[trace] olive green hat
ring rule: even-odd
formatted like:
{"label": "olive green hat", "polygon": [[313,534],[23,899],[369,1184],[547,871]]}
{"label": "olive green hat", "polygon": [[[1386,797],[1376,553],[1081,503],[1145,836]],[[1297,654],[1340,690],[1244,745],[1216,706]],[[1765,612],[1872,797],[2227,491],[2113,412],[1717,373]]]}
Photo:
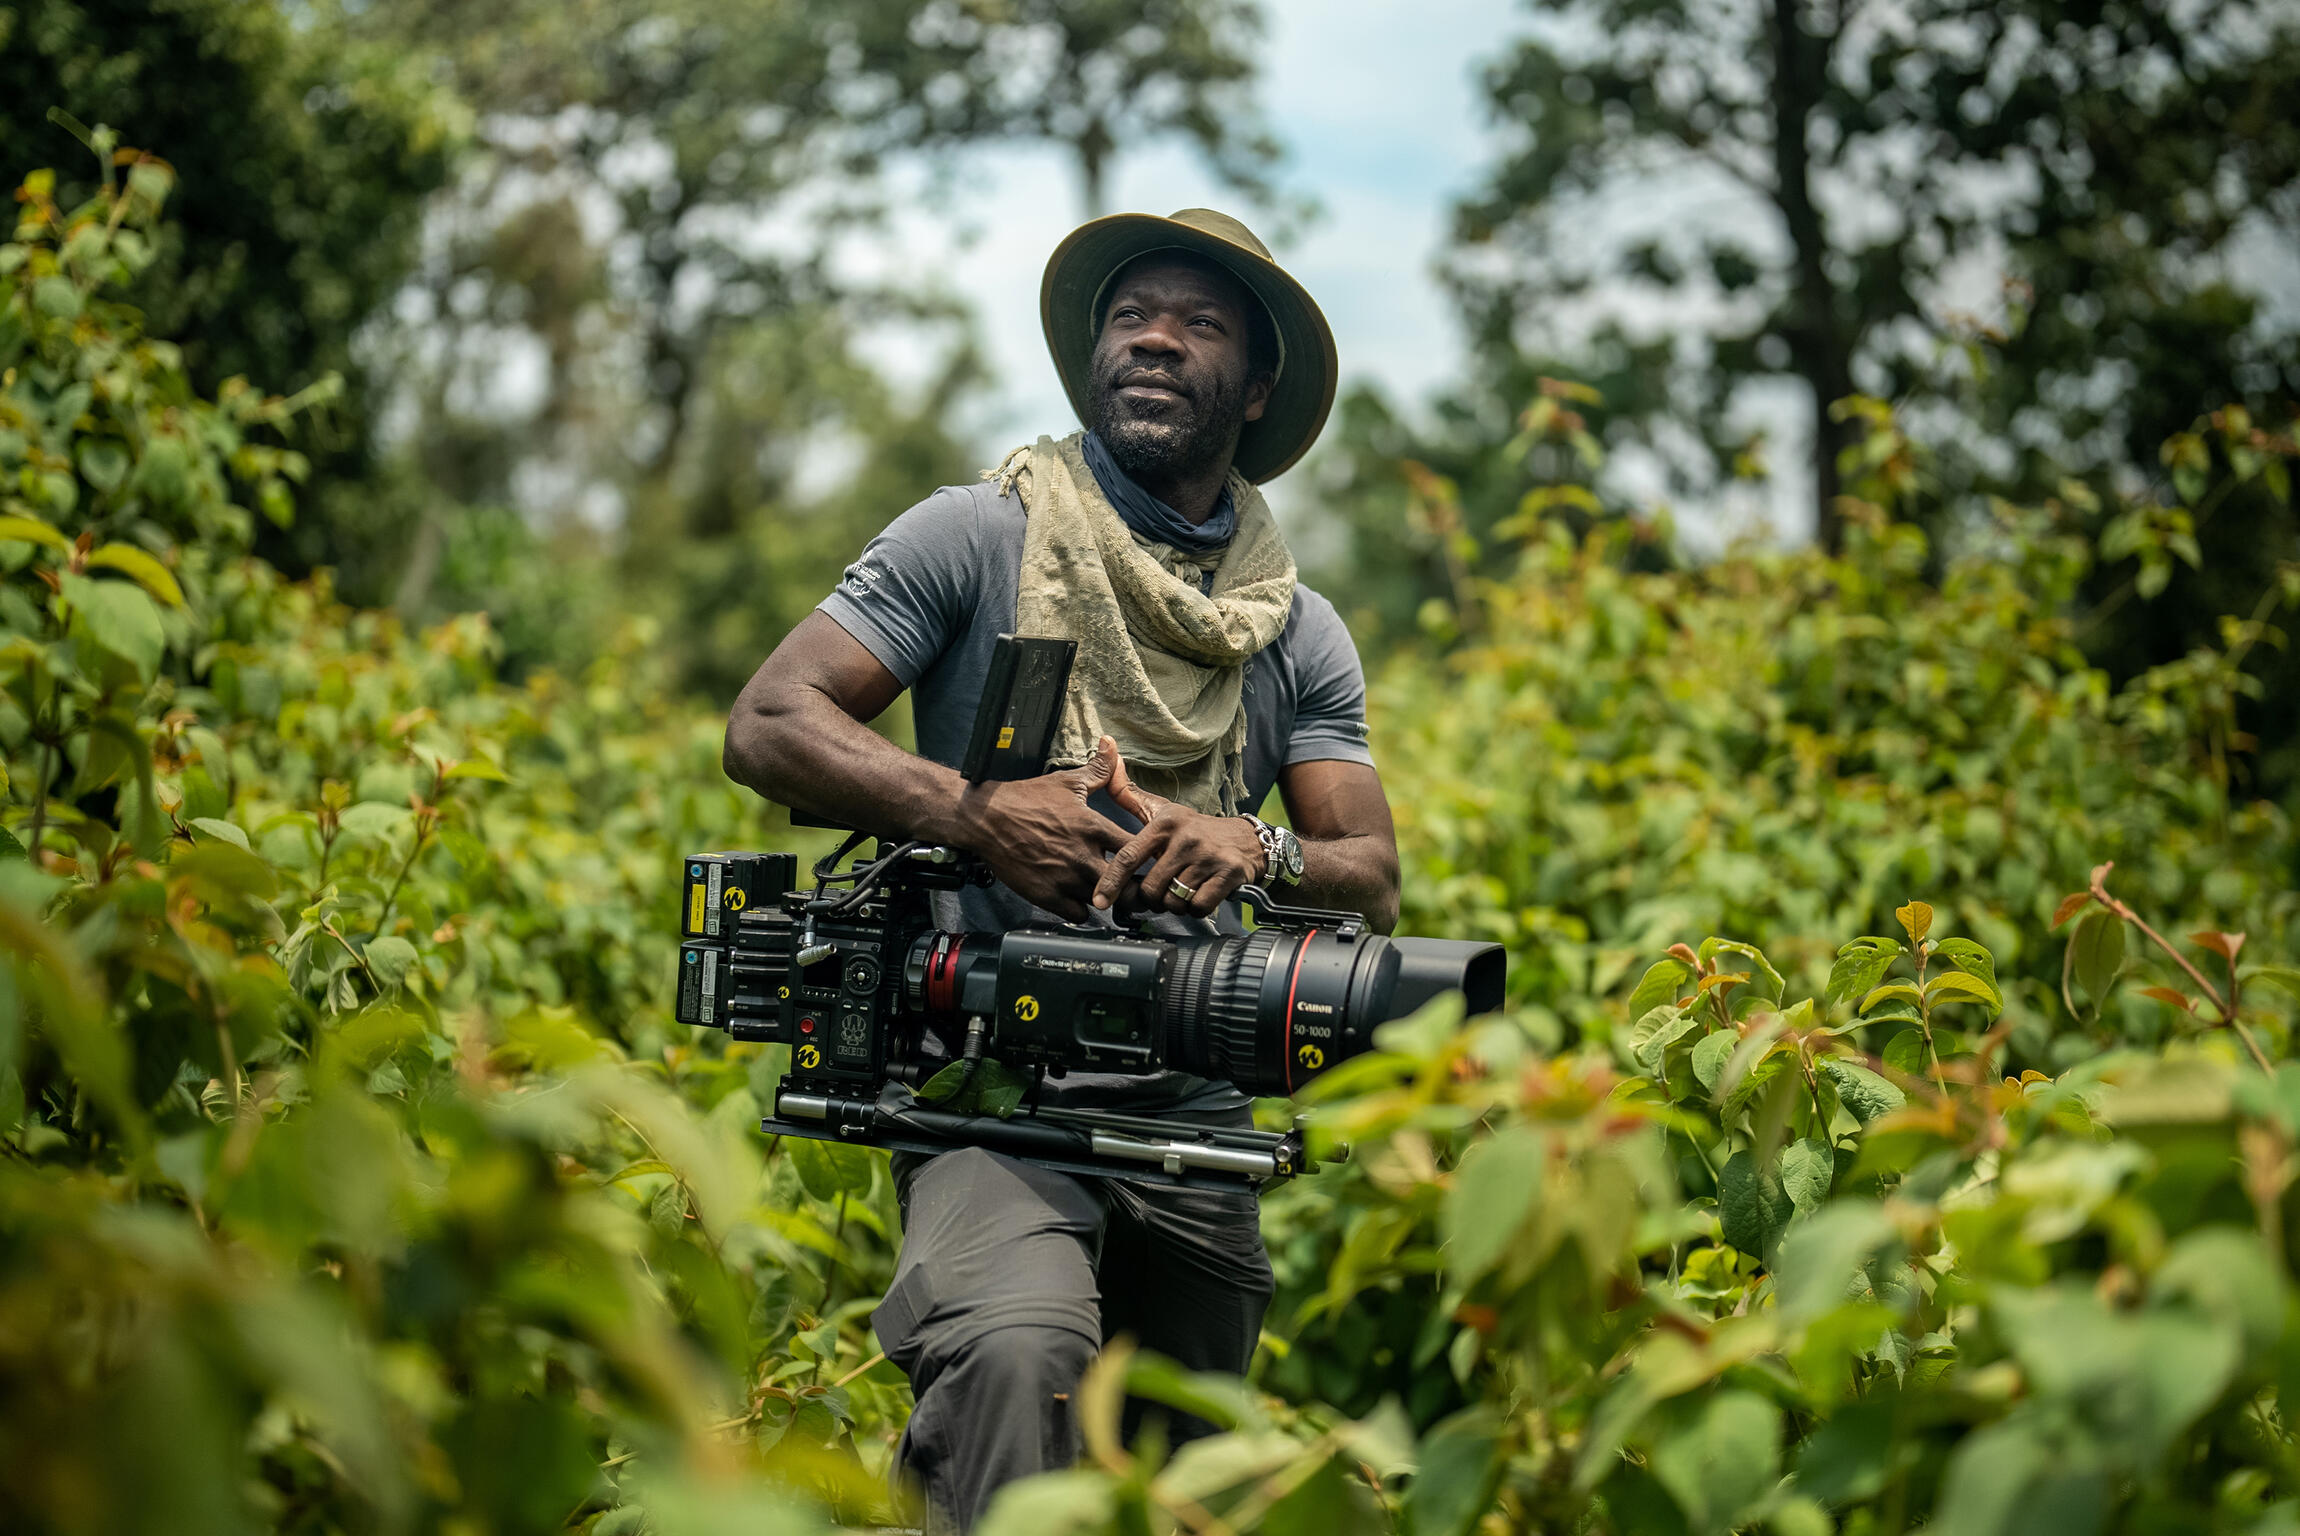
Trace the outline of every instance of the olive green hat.
{"label": "olive green hat", "polygon": [[1041,294],[1042,322],[1053,359],[1069,399],[1083,421],[1092,421],[1091,364],[1105,291],[1118,271],[1137,257],[1163,250],[1185,250],[1214,260],[1235,275],[1264,304],[1279,341],[1280,367],[1262,418],[1245,424],[1234,458],[1234,468],[1251,483],[1267,482],[1294,464],[1316,440],[1330,412],[1339,370],[1332,332],[1317,305],[1302,286],[1275,264],[1264,244],[1239,221],[1213,210],[1193,207],[1164,218],[1141,214],[1118,214],[1094,220],[1073,231],[1056,247],[1045,269]]}

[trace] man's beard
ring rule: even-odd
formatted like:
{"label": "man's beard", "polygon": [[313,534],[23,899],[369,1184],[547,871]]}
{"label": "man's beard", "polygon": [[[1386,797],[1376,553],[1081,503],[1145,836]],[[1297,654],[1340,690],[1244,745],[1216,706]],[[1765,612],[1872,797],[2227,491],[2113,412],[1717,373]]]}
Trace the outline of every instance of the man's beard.
{"label": "man's beard", "polygon": [[[1244,381],[1207,373],[1191,378],[1161,370],[1146,369],[1133,359],[1120,357],[1103,370],[1098,380],[1094,430],[1121,470],[1140,484],[1171,483],[1223,462],[1232,454],[1243,423]],[[1178,397],[1144,416],[1118,392],[1124,382],[1155,382],[1176,392]]]}

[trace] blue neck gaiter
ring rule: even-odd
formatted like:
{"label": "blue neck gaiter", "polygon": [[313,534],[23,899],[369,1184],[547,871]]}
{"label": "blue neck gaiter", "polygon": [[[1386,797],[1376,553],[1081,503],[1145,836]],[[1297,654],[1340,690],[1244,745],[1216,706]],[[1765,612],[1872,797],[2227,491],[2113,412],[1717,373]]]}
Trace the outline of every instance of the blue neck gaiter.
{"label": "blue neck gaiter", "polygon": [[1194,525],[1127,475],[1118,465],[1098,435],[1088,431],[1083,440],[1083,456],[1107,500],[1132,532],[1144,538],[1192,554],[1204,554],[1223,548],[1232,540],[1236,525],[1236,508],[1226,483],[1211,516],[1201,525]]}

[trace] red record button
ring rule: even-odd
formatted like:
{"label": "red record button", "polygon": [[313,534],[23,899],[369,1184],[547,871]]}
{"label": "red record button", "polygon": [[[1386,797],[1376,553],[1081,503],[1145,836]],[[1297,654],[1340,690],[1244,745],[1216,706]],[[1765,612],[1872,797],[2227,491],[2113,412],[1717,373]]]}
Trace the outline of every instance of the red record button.
{"label": "red record button", "polygon": [[797,1023],[801,1032],[810,1034],[816,1031],[817,1021],[811,1016],[802,1016]]}

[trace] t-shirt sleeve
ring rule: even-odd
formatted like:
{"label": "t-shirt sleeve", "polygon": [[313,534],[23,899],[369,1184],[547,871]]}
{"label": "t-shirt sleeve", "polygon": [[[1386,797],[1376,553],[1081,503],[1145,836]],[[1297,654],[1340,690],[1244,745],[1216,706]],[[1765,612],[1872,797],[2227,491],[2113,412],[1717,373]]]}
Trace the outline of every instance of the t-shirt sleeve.
{"label": "t-shirt sleeve", "polygon": [[1367,741],[1366,686],[1357,648],[1339,614],[1326,598],[1305,588],[1293,643],[1297,692],[1295,720],[1283,759],[1287,765],[1312,761],[1344,761],[1371,765],[1375,762]]}
{"label": "t-shirt sleeve", "polygon": [[871,540],[819,608],[869,650],[907,690],[965,632],[979,586],[975,578],[977,519],[971,498],[960,488],[945,488],[902,514]]}

